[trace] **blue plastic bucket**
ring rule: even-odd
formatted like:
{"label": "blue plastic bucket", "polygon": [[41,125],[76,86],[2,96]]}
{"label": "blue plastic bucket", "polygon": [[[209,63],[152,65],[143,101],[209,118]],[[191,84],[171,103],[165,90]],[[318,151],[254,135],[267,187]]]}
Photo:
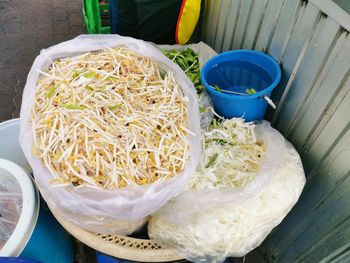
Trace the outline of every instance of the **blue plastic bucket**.
{"label": "blue plastic bucket", "polygon": [[43,263],[35,260],[26,259],[22,259],[14,257],[0,257],[0,262],[3,263]]}
{"label": "blue plastic bucket", "polygon": [[48,262],[53,263],[73,263],[74,258],[73,243],[71,236],[62,228],[56,220],[51,213],[48,208],[42,205],[39,211],[39,216],[37,222],[28,242],[21,253],[19,257],[24,259],[28,258],[33,259],[40,261],[44,263]]}
{"label": "blue plastic bucket", "polygon": [[131,263],[131,261],[124,260],[115,258],[104,254],[99,252],[96,252],[97,262],[100,263]]}
{"label": "blue plastic bucket", "polygon": [[[281,70],[278,64],[274,59],[267,55],[257,51],[245,50],[236,50],[222,53],[209,60],[204,66],[201,72],[201,80],[212,99],[214,106],[216,112],[225,118],[242,117],[247,121],[262,120],[264,117],[268,104],[264,97],[265,96],[269,97],[274,88],[277,86],[281,78]],[[246,95],[246,89],[253,89],[257,92],[252,95]],[[224,92],[226,91],[244,94],[244,95],[237,95]],[[218,90],[214,87],[219,87]]]}

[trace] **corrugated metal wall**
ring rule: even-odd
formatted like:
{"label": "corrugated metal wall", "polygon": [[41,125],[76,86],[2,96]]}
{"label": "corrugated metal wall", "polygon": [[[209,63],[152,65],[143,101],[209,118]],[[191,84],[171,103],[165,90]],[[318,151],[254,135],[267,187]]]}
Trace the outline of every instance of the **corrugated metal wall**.
{"label": "corrugated metal wall", "polygon": [[307,1],[291,0],[207,0],[203,2],[202,39],[218,51],[244,48],[259,50],[269,54],[279,61],[283,69],[283,78],[272,99],[278,103],[278,109],[268,112],[268,117],[276,128],[282,132],[294,145],[302,157],[307,177],[307,183],[299,202],[285,220],[263,244],[260,248],[270,262],[334,262],[350,261],[350,105],[350,16],[330,0],[311,0]]}

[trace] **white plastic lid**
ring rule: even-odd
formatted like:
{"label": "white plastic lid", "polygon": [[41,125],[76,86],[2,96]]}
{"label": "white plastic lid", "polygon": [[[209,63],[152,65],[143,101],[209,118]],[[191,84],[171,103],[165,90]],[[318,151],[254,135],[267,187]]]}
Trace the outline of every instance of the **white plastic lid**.
{"label": "white plastic lid", "polygon": [[17,256],[20,254],[30,238],[35,227],[38,218],[39,210],[39,199],[38,192],[35,186],[31,176],[22,168],[16,164],[10,161],[0,158],[0,170],[2,175],[5,175],[0,177],[0,185],[8,184],[7,180],[13,180],[12,187],[18,183],[22,194],[22,209],[19,217],[18,222],[11,236],[5,244],[0,251],[0,256]]}
{"label": "white plastic lid", "polygon": [[20,118],[12,119],[0,123],[0,147],[1,145],[0,154],[0,158],[12,161],[17,164],[28,172],[33,172],[21,148],[19,143],[20,123]]}

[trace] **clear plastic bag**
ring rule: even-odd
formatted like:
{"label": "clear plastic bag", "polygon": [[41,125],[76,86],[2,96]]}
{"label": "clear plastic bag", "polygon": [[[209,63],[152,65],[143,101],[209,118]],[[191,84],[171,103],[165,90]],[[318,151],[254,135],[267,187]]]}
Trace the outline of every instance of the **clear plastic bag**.
{"label": "clear plastic bag", "polygon": [[[158,49],[171,50],[182,50],[188,48],[192,49],[196,53],[198,54],[198,58],[200,70],[208,60],[218,54],[209,46],[203,42],[198,43],[185,45],[157,45]],[[206,130],[206,129],[210,124],[214,116],[213,112],[209,110],[209,107],[212,107],[212,102],[210,97],[206,90],[203,90],[200,95],[198,102],[200,107],[208,110],[200,113],[200,121],[202,130]]]}
{"label": "clear plastic bag", "polygon": [[[87,230],[109,234],[129,234],[143,224],[146,216],[156,211],[170,199],[180,192],[186,184],[197,166],[200,154],[200,120],[196,93],[192,83],[178,66],[172,62],[155,47],[149,43],[131,38],[114,35],[82,35],[74,39],[58,44],[42,51],[35,61],[29,73],[23,95],[20,119],[20,144],[32,168],[36,182],[41,193],[51,209],[56,210],[59,214]],[[188,122],[187,126],[195,135],[188,134],[188,139],[190,146],[190,157],[182,173],[167,181],[159,181],[147,186],[132,186],[116,191],[109,191],[101,189],[83,188],[76,189],[72,186],[60,187],[56,188],[49,184],[52,178],[49,172],[38,159],[32,154],[33,138],[31,122],[32,118],[31,111],[33,104],[39,72],[58,58],[67,57],[90,51],[98,50],[108,47],[117,47],[126,46],[140,55],[155,60],[161,69],[173,71],[176,80],[182,88],[185,95],[189,100],[188,105]]]}
{"label": "clear plastic bag", "polygon": [[185,213],[167,214],[163,216],[169,216],[168,220],[178,223],[183,223],[189,220],[191,220],[194,214],[198,213],[204,209],[210,204],[213,206],[227,202],[231,204],[233,203],[238,204],[243,202],[248,199],[258,196],[269,183],[272,177],[276,174],[284,155],[285,147],[283,147],[285,140],[283,136],[276,130],[271,127],[269,122],[264,121],[255,127],[256,139],[263,140],[266,145],[266,155],[260,166],[259,172],[254,180],[248,183],[244,187],[228,188],[222,188],[213,190],[203,189],[195,191],[192,190],[183,192],[177,196],[177,200],[183,200],[172,205],[173,207],[169,210],[176,209],[182,210],[182,202],[186,203],[193,208],[189,210]]}
{"label": "clear plastic bag", "polygon": [[0,169],[0,250],[2,246],[3,247],[12,234],[18,222],[21,213],[22,207],[22,196],[21,189],[18,183],[9,175],[7,171]]}
{"label": "clear plastic bag", "polygon": [[199,64],[200,68],[202,68],[207,61],[214,56],[218,55],[217,54],[211,47],[203,42],[199,42],[199,43],[190,44],[186,45],[156,45],[159,49],[170,50],[182,50],[188,48],[192,49],[194,52],[198,54]]}
{"label": "clear plastic bag", "polygon": [[151,238],[164,245],[177,248],[184,257],[195,262],[222,262],[228,256],[242,257],[261,244],[274,227],[278,225],[298,200],[305,183],[305,176],[299,155],[290,143],[285,140],[278,132],[270,127],[269,123],[265,122],[257,127],[258,132],[270,137],[268,144],[273,144],[273,152],[267,152],[267,158],[273,158],[269,161],[264,163],[262,168],[256,179],[247,186],[249,190],[221,189],[210,191],[187,191],[180,194],[152,216],[148,226],[148,231]]}

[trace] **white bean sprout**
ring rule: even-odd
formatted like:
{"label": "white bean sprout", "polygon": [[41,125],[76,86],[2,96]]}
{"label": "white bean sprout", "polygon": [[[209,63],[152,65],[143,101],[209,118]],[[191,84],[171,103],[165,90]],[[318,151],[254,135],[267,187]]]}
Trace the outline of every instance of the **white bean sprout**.
{"label": "white bean sprout", "polygon": [[34,145],[33,150],[34,154],[41,159],[53,177],[52,183],[56,186],[61,185],[87,186],[108,189],[120,189],[130,185],[143,185],[170,178],[182,172],[189,157],[189,146],[186,135],[192,132],[187,129],[187,100],[171,72],[163,72],[155,62],[148,58],[142,57],[125,47],[85,53],[77,56],[57,60],[43,72],[39,80],[33,110]]}

